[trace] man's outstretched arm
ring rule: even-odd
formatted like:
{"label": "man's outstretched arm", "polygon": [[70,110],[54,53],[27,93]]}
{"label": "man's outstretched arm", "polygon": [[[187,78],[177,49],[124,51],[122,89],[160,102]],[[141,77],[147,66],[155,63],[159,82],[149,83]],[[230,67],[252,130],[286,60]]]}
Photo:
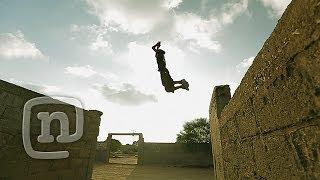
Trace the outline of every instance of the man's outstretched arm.
{"label": "man's outstretched arm", "polygon": [[152,49],[156,52],[156,46],[158,45],[154,45],[153,47],[152,45]]}
{"label": "man's outstretched arm", "polygon": [[156,53],[157,51],[161,45],[160,41],[158,42],[156,42],[158,43],[153,46],[152,47],[152,48]]}

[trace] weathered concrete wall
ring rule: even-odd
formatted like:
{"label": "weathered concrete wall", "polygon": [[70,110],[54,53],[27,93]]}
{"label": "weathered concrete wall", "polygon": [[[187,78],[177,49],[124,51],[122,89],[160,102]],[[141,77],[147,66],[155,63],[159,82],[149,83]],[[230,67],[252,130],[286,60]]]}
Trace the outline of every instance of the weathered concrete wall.
{"label": "weathered concrete wall", "polygon": [[[69,119],[70,134],[75,133],[75,107],[70,105],[39,105],[32,108],[31,118],[30,133],[32,147],[36,150],[41,151],[61,151],[65,150],[69,151],[69,157],[64,159],[50,160],[34,159],[28,156],[24,149],[22,137],[22,131],[23,109],[25,103],[30,99],[44,96],[42,95],[6,82],[0,80],[0,179],[47,179],[91,179],[92,169],[96,148],[97,136],[99,131],[100,117],[103,113],[96,111],[88,111],[84,110],[84,124],[82,137],[77,141],[70,143],[58,143],[56,140],[52,143],[41,143],[37,142],[37,138],[40,133],[41,125],[40,120],[35,116],[39,112],[47,112],[51,113],[57,111],[61,111],[67,114]],[[53,120],[51,124],[51,134],[55,137],[60,134],[60,128],[59,121]]]}
{"label": "weathered concrete wall", "polygon": [[[210,118],[212,126],[212,135],[219,134],[219,140],[212,140],[214,155],[219,156],[214,160],[219,168],[217,174],[219,179],[242,179],[246,178],[287,179],[320,179],[320,102],[320,0],[293,0],[279,21],[275,29],[258,54],[229,103],[223,110],[221,116],[217,115],[220,110],[210,106]],[[215,90],[211,105],[215,104],[216,98],[221,98]]]}
{"label": "weathered concrete wall", "polygon": [[98,141],[97,144],[96,152],[95,157],[95,161],[100,162],[107,163],[107,143],[105,141],[101,142]]}
{"label": "weathered concrete wall", "polygon": [[210,126],[211,136],[212,148],[213,160],[215,175],[217,179],[223,179],[223,163],[216,163],[219,162],[223,162],[222,152],[221,141],[219,125],[219,120],[221,116],[221,113],[224,108],[228,103],[231,97],[230,91],[230,87],[226,85],[222,86],[219,86],[215,87],[212,95],[212,99],[210,105],[209,113],[210,119]]}
{"label": "weathered concrete wall", "polygon": [[182,166],[212,166],[212,157],[210,144],[192,144],[186,145],[188,144],[170,143],[153,143],[145,142],[144,144],[142,156],[143,161],[142,165],[151,164],[171,165]]}
{"label": "weathered concrete wall", "polygon": [[143,161],[143,155],[144,141],[143,134],[141,133],[109,133],[107,138],[105,141],[97,143],[97,147],[95,159],[98,163],[99,162],[109,163],[109,159],[111,154],[111,144],[112,136],[115,135],[137,135],[139,136],[138,145],[138,156],[137,163],[138,165],[142,165]]}

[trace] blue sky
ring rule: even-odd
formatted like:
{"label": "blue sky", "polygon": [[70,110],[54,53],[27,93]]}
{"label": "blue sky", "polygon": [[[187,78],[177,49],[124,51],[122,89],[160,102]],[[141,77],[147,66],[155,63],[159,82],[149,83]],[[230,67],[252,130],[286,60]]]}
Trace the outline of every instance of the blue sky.
{"label": "blue sky", "polygon": [[[0,78],[30,89],[49,95],[64,95],[76,97],[84,103],[86,109],[96,109],[103,112],[100,130],[99,140],[104,140],[109,132],[143,132],[146,141],[169,142],[174,142],[177,134],[182,128],[184,122],[200,117],[208,117],[208,107],[214,85],[229,84],[233,92],[239,84],[246,71],[277,23],[290,0],[152,0],[73,0],[65,1],[61,0],[53,1],[49,0],[35,1],[0,0]],[[166,93],[162,87],[154,55],[151,46],[158,41],[162,41],[162,47],[166,52],[166,60],[173,79],[187,79],[190,84],[190,91],[177,90],[174,94]],[[132,141],[132,138],[121,138],[122,142]]]}

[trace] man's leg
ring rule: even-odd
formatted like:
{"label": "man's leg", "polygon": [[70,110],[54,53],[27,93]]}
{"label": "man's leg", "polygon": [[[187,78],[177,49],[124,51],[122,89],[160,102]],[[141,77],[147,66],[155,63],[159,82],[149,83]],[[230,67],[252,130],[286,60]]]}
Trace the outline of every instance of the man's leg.
{"label": "man's leg", "polygon": [[[174,81],[171,77],[169,72],[166,67],[165,70],[166,71],[160,71],[162,83],[165,88],[166,91],[174,93],[174,91],[178,89],[182,89],[189,90],[189,86],[188,82],[184,79],[183,79],[179,81]],[[179,86],[174,86],[177,85]]]}
{"label": "man's leg", "polygon": [[186,88],[182,85],[178,85],[180,86],[174,86],[174,91],[178,89],[184,89]]}
{"label": "man's leg", "polygon": [[183,79],[179,81],[173,81],[175,85],[178,84],[179,84],[181,85],[176,87],[180,87],[177,89],[181,88],[187,90],[189,90],[189,83],[184,79]]}
{"label": "man's leg", "polygon": [[175,85],[176,84],[182,84],[183,83],[181,79],[180,81],[173,81]]}

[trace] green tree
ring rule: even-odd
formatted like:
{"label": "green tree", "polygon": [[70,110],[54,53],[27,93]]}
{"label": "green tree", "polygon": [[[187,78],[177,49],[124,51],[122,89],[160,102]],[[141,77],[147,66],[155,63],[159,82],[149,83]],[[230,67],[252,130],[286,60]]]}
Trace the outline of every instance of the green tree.
{"label": "green tree", "polygon": [[183,129],[178,135],[177,133],[177,137],[176,141],[179,143],[186,143],[190,144],[195,143],[209,143],[211,142],[210,137],[210,125],[207,119],[208,118],[198,118],[191,121],[187,122],[183,125]]}
{"label": "green tree", "polygon": [[134,145],[126,144],[127,145],[123,145],[121,148],[121,150],[123,154],[132,155],[136,155],[138,151],[138,147]]}
{"label": "green tree", "polygon": [[122,146],[121,142],[115,139],[111,139],[111,145],[110,150],[111,152],[115,152],[119,150],[120,150],[121,146]]}

